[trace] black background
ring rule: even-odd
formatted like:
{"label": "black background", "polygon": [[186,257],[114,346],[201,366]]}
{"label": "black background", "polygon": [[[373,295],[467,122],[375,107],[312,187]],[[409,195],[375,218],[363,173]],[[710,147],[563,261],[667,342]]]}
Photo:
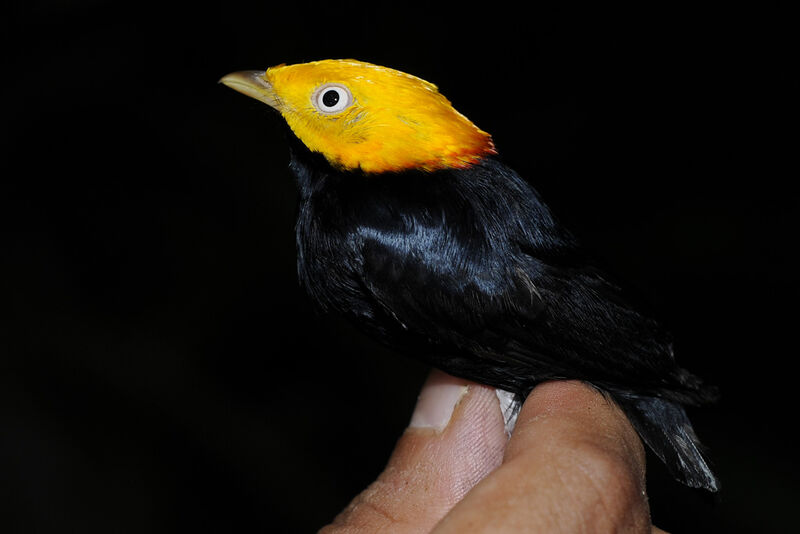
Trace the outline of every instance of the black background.
{"label": "black background", "polygon": [[674,333],[679,361],[723,390],[717,407],[691,411],[697,431],[709,447],[724,488],[719,499],[709,499],[671,482],[656,461],[649,464],[651,502],[655,523],[678,532],[782,532],[795,527],[792,509],[798,499],[795,420],[796,313],[796,272],[789,262],[797,243],[794,225],[797,136],[797,52],[786,13],[667,7],[581,10],[510,9],[494,3],[435,8],[405,4],[233,2],[159,4],[63,0],[15,2],[4,17],[4,110],[2,200],[2,356],[0,370],[0,527],[5,532],[313,531],[329,520],[379,472],[408,418],[427,369],[373,345],[335,318],[316,317],[296,283],[293,235],[295,193],[280,123],[266,107],[215,83],[226,72],[326,58],[353,57],[404,70],[435,82],[456,107],[493,136],[504,159],[535,184],[554,210],[610,268],[648,302]]}

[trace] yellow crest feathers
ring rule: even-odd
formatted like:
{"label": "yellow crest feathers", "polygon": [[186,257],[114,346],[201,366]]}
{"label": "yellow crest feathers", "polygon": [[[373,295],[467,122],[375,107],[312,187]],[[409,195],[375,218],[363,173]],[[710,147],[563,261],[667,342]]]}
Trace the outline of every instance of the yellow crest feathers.
{"label": "yellow crest feathers", "polygon": [[478,128],[455,109],[433,84],[414,76],[392,69],[354,60],[324,60],[309,63],[275,66],[262,73],[235,73],[224,78],[222,82],[277,109],[297,137],[312,151],[322,154],[334,167],[371,173],[392,172],[413,169],[432,171],[445,168],[464,168],[495,152],[490,135]]}

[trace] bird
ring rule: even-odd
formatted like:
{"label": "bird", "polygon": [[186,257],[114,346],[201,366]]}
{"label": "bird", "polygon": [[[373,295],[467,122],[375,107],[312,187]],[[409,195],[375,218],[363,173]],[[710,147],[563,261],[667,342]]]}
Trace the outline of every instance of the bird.
{"label": "bird", "polygon": [[354,59],[326,59],[227,74],[219,82],[269,106],[283,118],[289,147],[289,168],[296,178],[298,194],[296,233],[298,279],[320,311],[342,314],[361,331],[394,350],[459,377],[491,386],[513,395],[515,410],[537,384],[553,380],[582,380],[619,405],[641,438],[678,482],[717,493],[720,486],[684,408],[715,402],[718,391],[676,363],[671,336],[660,323],[642,311],[550,210],[532,184],[503,162],[491,136],[455,109],[434,84],[405,72]]}

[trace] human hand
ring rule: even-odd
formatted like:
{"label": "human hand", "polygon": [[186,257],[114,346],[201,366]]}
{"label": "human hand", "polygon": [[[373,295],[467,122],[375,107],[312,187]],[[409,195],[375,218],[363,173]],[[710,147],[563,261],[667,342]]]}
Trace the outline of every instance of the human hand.
{"label": "human hand", "polygon": [[410,424],[398,443],[383,473],[319,534],[351,534],[385,532],[403,534],[429,533],[618,532],[663,533],[651,525],[645,487],[645,454],[640,440],[621,410],[597,391],[578,381],[545,382],[534,389],[521,409],[511,439],[507,439],[499,403],[494,389],[434,371],[422,390]]}

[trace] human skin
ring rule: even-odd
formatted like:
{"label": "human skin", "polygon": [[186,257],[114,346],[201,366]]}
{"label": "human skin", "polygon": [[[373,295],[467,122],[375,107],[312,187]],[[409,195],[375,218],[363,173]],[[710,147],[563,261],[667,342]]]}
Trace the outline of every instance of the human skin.
{"label": "human skin", "polygon": [[320,534],[352,534],[386,532],[401,534],[502,533],[544,532],[548,533],[603,532],[663,533],[651,525],[645,486],[645,454],[640,440],[621,410],[598,391],[578,381],[547,382],[536,387],[524,403],[510,439],[506,435],[500,405],[494,389],[433,371],[422,390],[410,424],[398,442],[384,471],[335,518]]}

